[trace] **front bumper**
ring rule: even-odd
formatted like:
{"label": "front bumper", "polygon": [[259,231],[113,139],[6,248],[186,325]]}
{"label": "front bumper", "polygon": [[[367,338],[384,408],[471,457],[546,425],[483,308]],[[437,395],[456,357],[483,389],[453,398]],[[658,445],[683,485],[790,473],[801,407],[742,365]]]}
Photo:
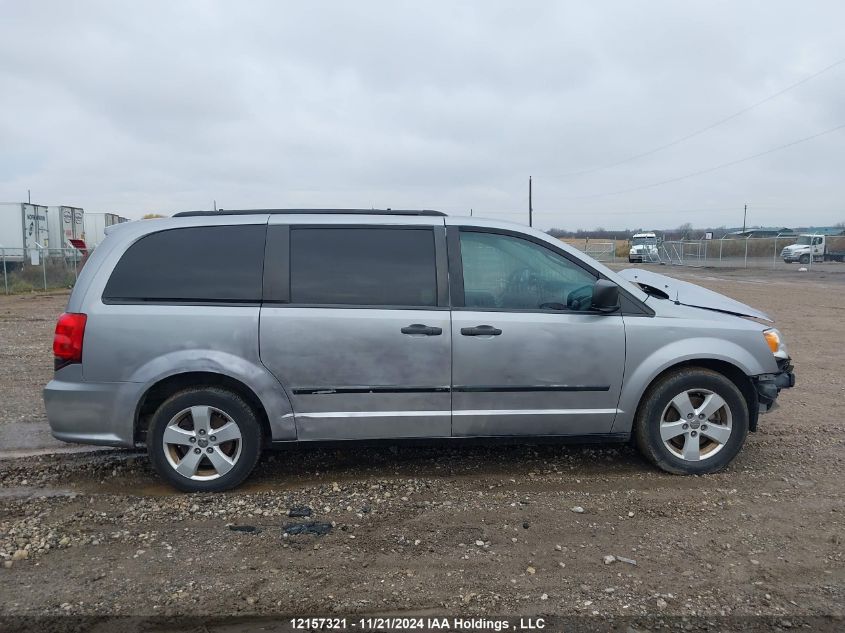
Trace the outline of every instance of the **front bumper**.
{"label": "front bumper", "polygon": [[781,390],[787,388],[791,388],[795,386],[795,376],[791,362],[791,359],[778,360],[779,371],[777,373],[760,375],[755,377],[754,381],[759,405],[759,413],[765,413],[771,411],[776,407],[776,401]]}
{"label": "front bumper", "polygon": [[802,256],[809,256],[809,251],[802,251],[788,250],[784,249],[781,253],[781,257],[784,262],[798,262]]}

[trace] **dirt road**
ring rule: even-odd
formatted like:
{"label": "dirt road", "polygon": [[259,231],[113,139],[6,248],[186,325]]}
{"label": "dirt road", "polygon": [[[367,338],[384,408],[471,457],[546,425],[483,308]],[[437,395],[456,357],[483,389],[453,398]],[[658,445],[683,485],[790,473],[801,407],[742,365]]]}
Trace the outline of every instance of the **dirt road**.
{"label": "dirt road", "polygon": [[[780,409],[765,417],[729,471],[705,477],[676,477],[655,471],[628,446],[473,446],[469,445],[301,447],[269,454],[247,485],[229,494],[181,496],[160,485],[143,454],[119,451],[0,459],[0,615],[48,614],[169,615],[202,614],[464,614],[648,616],[653,626],[674,616],[770,616],[769,624],[787,629],[817,615],[845,615],[845,422],[840,412],[845,393],[845,274],[663,270],[769,311],[784,333],[797,366],[798,387],[782,396]],[[2,418],[8,436],[44,433],[39,390],[51,373],[50,331],[66,297],[0,298]],[[332,524],[328,535],[283,535],[290,508],[311,507],[310,520]]]}

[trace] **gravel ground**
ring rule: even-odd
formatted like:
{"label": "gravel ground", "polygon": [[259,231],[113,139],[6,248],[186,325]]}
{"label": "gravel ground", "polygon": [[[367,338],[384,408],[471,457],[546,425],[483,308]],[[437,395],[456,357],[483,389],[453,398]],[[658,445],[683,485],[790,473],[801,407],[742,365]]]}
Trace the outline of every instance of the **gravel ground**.
{"label": "gravel ground", "polygon": [[12,423],[35,423],[46,424],[46,417],[40,391],[52,375],[52,358],[50,346],[57,316],[64,310],[69,291],[60,291],[55,293],[12,296],[0,295],[0,381],[3,395],[3,405],[0,411],[0,425]]}
{"label": "gravel ground", "polygon": [[[797,367],[798,387],[781,395],[781,408],[765,417],[729,470],[705,477],[678,477],[657,472],[627,446],[518,446],[461,444],[305,446],[269,453],[247,484],[230,494],[179,495],[159,483],[143,454],[123,451],[22,457],[0,460],[0,615],[116,615],[419,614],[598,615],[604,618],[644,617],[653,628],[700,625],[723,617],[768,616],[766,627],[808,628],[811,616],[845,616],[845,567],[843,557],[845,423],[838,413],[845,391],[845,275],[837,271],[698,271],[660,268],[660,272],[681,276],[770,312],[785,335]],[[50,332],[66,296],[0,297],[3,406],[0,427],[44,429],[39,390],[50,375]],[[330,524],[328,535],[285,534],[284,526],[309,521]],[[288,518],[290,508],[310,507],[310,518]]]}

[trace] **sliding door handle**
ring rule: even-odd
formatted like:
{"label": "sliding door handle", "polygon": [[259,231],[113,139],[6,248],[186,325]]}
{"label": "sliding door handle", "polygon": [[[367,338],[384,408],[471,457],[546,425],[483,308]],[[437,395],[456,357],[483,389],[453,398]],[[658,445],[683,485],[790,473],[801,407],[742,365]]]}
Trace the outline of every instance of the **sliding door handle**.
{"label": "sliding door handle", "polygon": [[502,334],[502,330],[489,325],[480,325],[473,327],[467,327],[461,328],[461,334],[465,336],[497,336]]}
{"label": "sliding door handle", "polygon": [[412,324],[412,325],[401,328],[401,333],[411,335],[415,335],[436,336],[442,334],[442,328],[438,327],[427,326],[423,324]]}

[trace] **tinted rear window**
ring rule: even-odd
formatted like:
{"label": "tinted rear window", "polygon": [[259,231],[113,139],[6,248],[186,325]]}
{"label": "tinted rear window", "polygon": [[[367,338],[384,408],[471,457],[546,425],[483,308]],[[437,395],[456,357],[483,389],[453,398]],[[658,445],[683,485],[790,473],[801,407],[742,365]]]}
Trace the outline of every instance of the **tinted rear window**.
{"label": "tinted rear window", "polygon": [[140,239],[127,249],[115,268],[106,286],[103,297],[108,300],[227,302],[252,302],[261,300],[263,260],[266,225],[237,225],[172,229],[150,234]]}
{"label": "tinted rear window", "polygon": [[292,303],[427,307],[436,305],[435,249],[433,231],[429,228],[291,228],[291,299]]}

